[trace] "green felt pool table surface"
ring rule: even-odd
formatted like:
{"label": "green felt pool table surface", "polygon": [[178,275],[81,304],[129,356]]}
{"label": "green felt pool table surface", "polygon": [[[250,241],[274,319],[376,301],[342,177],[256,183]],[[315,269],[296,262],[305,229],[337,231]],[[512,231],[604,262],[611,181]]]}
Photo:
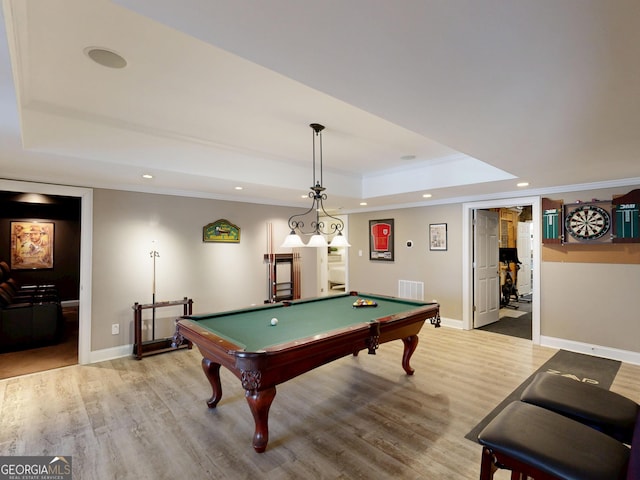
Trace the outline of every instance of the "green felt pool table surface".
{"label": "green felt pool table surface", "polygon": [[[265,452],[268,440],[268,412],[276,393],[276,386],[324,364],[364,350],[373,356],[380,344],[400,339],[404,346],[401,364],[407,375],[413,375],[410,359],[418,344],[418,334],[426,320],[436,327],[440,326],[439,307],[438,303],[428,303],[362,293],[351,292],[347,294],[266,305],[228,312],[185,316],[177,321],[173,345],[195,344],[203,355],[202,368],[212,388],[212,394],[206,405],[214,409],[222,397],[220,370],[222,365],[240,379],[245,392],[245,396],[255,422],[253,445],[256,452]],[[359,299],[374,301],[378,305],[354,308],[354,303]],[[278,318],[277,326],[271,326],[271,318]]]}
{"label": "green felt pool table surface", "polygon": [[[245,351],[260,351],[274,346],[320,335],[339,329],[345,329],[377,321],[382,321],[386,318],[425,305],[423,302],[364,294],[355,296],[346,294],[307,300],[294,301],[288,306],[277,304],[220,313],[187,316],[183,317],[196,322],[199,326],[244,348]],[[374,301],[378,306],[354,307],[354,302],[360,298]],[[271,325],[271,318],[277,318],[277,325]]]}

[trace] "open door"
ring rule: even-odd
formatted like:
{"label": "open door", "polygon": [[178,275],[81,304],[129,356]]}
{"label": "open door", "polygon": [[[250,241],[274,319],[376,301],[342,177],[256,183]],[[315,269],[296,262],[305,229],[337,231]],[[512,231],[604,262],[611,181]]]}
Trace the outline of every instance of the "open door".
{"label": "open door", "polygon": [[498,230],[499,222],[499,213],[483,210],[474,210],[474,242],[473,246],[474,264],[474,302],[473,329],[498,321],[499,317],[500,301],[499,256]]}
{"label": "open door", "polygon": [[518,256],[521,263],[517,279],[517,289],[520,296],[530,295],[532,292],[532,250],[532,222],[518,222],[518,237],[517,242]]}

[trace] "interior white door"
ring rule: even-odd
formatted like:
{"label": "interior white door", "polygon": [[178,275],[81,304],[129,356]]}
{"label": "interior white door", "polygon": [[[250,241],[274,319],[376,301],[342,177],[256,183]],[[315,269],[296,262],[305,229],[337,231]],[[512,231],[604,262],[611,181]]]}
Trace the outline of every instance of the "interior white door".
{"label": "interior white door", "polygon": [[517,288],[519,296],[531,294],[532,290],[531,282],[532,276],[532,222],[518,222],[518,233],[517,244],[518,258],[521,263],[517,276]]}
{"label": "interior white door", "polygon": [[473,324],[475,329],[499,320],[500,300],[499,255],[498,230],[499,216],[497,212],[482,210],[474,210],[474,307]]}

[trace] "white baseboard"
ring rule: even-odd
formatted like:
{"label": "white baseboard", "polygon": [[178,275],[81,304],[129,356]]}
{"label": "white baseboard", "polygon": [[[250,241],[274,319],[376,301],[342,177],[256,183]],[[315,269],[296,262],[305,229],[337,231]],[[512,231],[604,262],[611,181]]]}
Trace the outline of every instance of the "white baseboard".
{"label": "white baseboard", "polygon": [[89,363],[94,363],[130,356],[133,358],[133,344],[125,345],[90,352]]}
{"label": "white baseboard", "polygon": [[463,329],[463,324],[462,320],[458,320],[444,317],[441,317],[441,325],[444,326],[457,329]]}
{"label": "white baseboard", "polygon": [[[635,352],[567,340],[553,337],[541,336],[540,341],[541,346],[567,350],[579,353],[589,354],[633,364],[640,365],[640,352]],[[89,364],[129,356],[133,356],[133,344],[120,346],[91,352]],[[463,321],[459,320],[441,317],[441,325],[451,328],[462,329]]]}
{"label": "white baseboard", "polygon": [[540,344],[543,346],[567,350],[575,352],[598,356],[633,364],[640,365],[640,352],[636,352],[579,342],[554,337],[540,336]]}

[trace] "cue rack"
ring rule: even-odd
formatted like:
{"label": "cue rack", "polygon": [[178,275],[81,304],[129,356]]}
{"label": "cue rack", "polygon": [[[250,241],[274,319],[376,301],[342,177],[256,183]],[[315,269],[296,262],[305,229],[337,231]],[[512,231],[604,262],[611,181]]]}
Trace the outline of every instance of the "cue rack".
{"label": "cue rack", "polygon": [[264,255],[264,260],[267,265],[267,288],[268,298],[264,303],[274,303],[286,300],[300,299],[301,267],[301,255],[298,249],[293,249],[293,252],[289,254],[277,254],[274,252],[273,233],[273,227],[271,223],[267,223],[267,249],[268,253]]}
{"label": "cue rack", "polygon": [[[193,300],[184,296],[183,300],[155,302],[148,304],[139,304],[137,301],[132,307],[134,311],[134,335],[135,339],[133,349],[133,354],[136,359],[140,360],[145,356],[172,351],[182,348],[192,348],[190,343],[183,344],[176,347],[172,347],[173,337],[155,339],[155,309],[160,308],[174,306],[183,305],[183,316],[191,315],[193,310]],[[153,314],[152,339],[145,341],[142,338],[142,311],[148,309],[152,309]]]}

